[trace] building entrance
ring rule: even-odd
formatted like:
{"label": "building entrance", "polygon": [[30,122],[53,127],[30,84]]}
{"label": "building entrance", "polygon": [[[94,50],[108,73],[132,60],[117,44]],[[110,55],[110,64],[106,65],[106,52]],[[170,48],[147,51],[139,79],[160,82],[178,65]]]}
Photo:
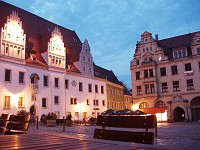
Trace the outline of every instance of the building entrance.
{"label": "building entrance", "polygon": [[192,99],[191,104],[191,109],[192,117],[192,121],[196,121],[200,120],[200,97],[194,97],[196,98]]}
{"label": "building entrance", "polygon": [[174,116],[174,122],[181,122],[185,121],[185,113],[184,109],[180,107],[176,107],[174,110],[174,114],[173,112]]}

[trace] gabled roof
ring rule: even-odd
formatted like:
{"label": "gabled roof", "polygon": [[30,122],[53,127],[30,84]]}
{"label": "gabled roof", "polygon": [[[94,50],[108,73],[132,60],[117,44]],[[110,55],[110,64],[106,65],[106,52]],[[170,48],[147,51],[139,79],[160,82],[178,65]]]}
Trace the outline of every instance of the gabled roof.
{"label": "gabled roof", "polygon": [[131,91],[130,93],[130,89],[129,91],[128,89],[125,85],[124,87],[124,95],[127,95],[132,96]]}
{"label": "gabled roof", "polygon": [[42,63],[46,64],[44,60],[41,55],[41,53],[48,51],[47,50],[48,43],[51,37],[51,32],[57,27],[59,28],[61,33],[63,37],[64,46],[66,47],[66,64],[69,64],[75,61],[79,61],[79,52],[80,54],[82,44],[80,40],[75,31],[73,31],[63,27],[51,22],[31,13],[12,5],[4,2],[0,0],[0,27],[4,27],[4,25],[7,21],[7,16],[9,16],[10,15],[12,11],[16,11],[19,17],[22,22],[22,27],[24,30],[25,35],[26,33],[26,59],[28,59],[30,55],[30,53],[35,53],[36,56],[38,60]]}
{"label": "gabled roof", "polygon": [[196,33],[197,33],[199,32],[195,32],[187,34],[174,37],[166,39],[160,40],[158,42],[158,46],[162,48],[163,48],[164,52],[164,54],[170,58],[173,58],[172,50],[182,48],[188,48],[188,47],[191,43]]}
{"label": "gabled roof", "polygon": [[113,71],[108,70],[94,64],[94,76],[97,77],[101,78],[106,79],[111,82],[114,83],[119,84],[117,85],[121,85],[124,86],[122,84],[117,78],[113,72]]}

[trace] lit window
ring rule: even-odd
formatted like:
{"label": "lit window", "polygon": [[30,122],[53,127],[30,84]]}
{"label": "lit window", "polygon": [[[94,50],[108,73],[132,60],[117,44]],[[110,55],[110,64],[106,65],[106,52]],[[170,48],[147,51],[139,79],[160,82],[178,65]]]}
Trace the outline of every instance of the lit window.
{"label": "lit window", "polygon": [[139,107],[140,109],[145,108],[149,108],[151,106],[146,102],[144,102],[140,104]]}
{"label": "lit window", "polygon": [[24,97],[19,97],[18,102],[18,107],[24,107]]}
{"label": "lit window", "polygon": [[10,96],[5,96],[4,103],[4,108],[10,108]]}

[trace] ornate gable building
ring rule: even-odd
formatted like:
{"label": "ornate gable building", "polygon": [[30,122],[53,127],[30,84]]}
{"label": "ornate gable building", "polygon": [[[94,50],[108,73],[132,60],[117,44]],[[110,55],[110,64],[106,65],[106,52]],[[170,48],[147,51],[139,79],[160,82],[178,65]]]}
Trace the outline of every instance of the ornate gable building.
{"label": "ornate gable building", "polygon": [[[89,44],[86,39],[82,44],[75,31],[70,30],[53,23],[33,14],[4,2],[0,0],[0,67],[1,74],[0,79],[0,113],[7,113],[14,114],[19,110],[24,109],[30,112],[33,116],[40,116],[49,112],[56,112],[59,119],[68,114],[72,114],[73,120],[80,120],[91,116],[96,117],[101,112],[105,111],[107,108],[107,82],[112,83],[121,88],[121,84],[113,73],[109,73],[106,69],[102,68],[100,69],[94,69],[99,67],[94,64]],[[104,71],[104,76],[99,76],[100,72],[98,71]],[[110,79],[106,79],[108,75]]]}
{"label": "ornate gable building", "polygon": [[199,90],[200,83],[200,32],[196,32],[161,40],[159,40],[157,34],[154,39],[151,33],[145,31],[141,36],[141,40],[137,42],[134,57],[130,64],[131,73],[132,81],[132,92],[134,104],[138,108],[148,113],[157,115],[158,120],[168,120],[169,122],[184,121],[195,121],[200,120],[200,88]]}

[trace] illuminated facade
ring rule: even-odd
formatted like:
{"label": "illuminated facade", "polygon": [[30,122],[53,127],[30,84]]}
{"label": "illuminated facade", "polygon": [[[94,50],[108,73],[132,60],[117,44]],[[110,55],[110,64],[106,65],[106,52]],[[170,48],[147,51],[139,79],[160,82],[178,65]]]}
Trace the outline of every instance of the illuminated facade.
{"label": "illuminated facade", "polygon": [[[83,118],[95,117],[100,113],[107,109],[107,75],[111,83],[113,77],[117,80],[113,73],[109,75],[105,74],[106,69],[99,70],[100,67],[94,64],[88,41],[86,40],[82,43],[74,31],[65,28],[50,22],[16,7],[1,1],[0,2],[0,25],[1,29],[0,44],[0,70],[1,74],[0,79],[0,113],[7,113],[14,114],[19,110],[24,109],[30,112],[33,116],[40,116],[49,112],[56,112],[59,118],[71,113],[74,120],[80,120]],[[98,71],[105,71],[103,74]]]}
{"label": "illuminated facade", "polygon": [[158,40],[158,35],[153,38],[151,33],[145,31],[141,36],[141,40],[136,44],[136,48],[133,60],[131,61],[130,65],[132,81],[132,92],[134,104],[138,108],[148,113],[157,115],[160,121],[164,121],[168,120],[169,122],[186,121],[195,121],[200,120],[200,91],[198,87],[200,86],[200,79],[199,81],[200,73],[200,32],[196,32],[174,37],[168,39]]}

